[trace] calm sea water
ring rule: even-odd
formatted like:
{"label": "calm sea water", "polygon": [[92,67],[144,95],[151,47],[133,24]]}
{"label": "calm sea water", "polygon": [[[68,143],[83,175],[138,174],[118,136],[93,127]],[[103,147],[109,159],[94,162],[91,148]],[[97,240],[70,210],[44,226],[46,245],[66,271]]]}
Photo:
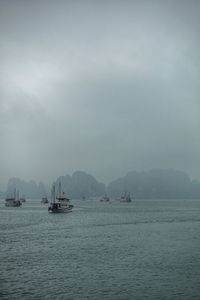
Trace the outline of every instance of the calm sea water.
{"label": "calm sea water", "polygon": [[3,199],[0,203],[0,299],[82,299],[101,300],[158,299],[200,299],[200,201],[194,200],[156,201],[140,200],[129,203],[119,203],[114,201],[110,204],[93,201],[72,201],[75,207],[73,212],[68,214],[49,214],[46,206],[38,200],[29,200],[20,208],[6,208]]}

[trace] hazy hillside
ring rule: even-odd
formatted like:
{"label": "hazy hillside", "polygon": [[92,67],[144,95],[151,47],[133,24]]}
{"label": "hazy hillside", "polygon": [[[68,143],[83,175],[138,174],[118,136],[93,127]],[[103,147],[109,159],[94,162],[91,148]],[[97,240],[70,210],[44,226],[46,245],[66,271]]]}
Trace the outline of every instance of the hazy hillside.
{"label": "hazy hillside", "polygon": [[171,169],[167,170],[154,169],[148,172],[129,172],[126,176],[113,181],[109,184],[107,188],[107,192],[110,196],[114,197],[118,197],[126,191],[131,193],[132,196],[136,198],[149,198],[160,199],[167,198],[165,199],[186,198],[200,198],[200,182],[195,180],[191,180],[187,174],[180,171],[176,171]]}
{"label": "hazy hillside", "polygon": [[40,198],[47,195],[47,191],[45,187],[44,183],[40,182],[38,185],[34,180],[26,181],[22,180],[18,178],[11,178],[8,182],[6,191],[6,195],[12,195],[15,188],[19,190],[20,192],[20,196],[24,195],[28,198]]}
{"label": "hazy hillside", "polygon": [[[58,190],[58,184],[60,181],[62,186],[62,190],[70,197],[76,199],[84,197],[83,196],[87,197],[91,197],[100,196],[105,193],[105,184],[98,182],[93,176],[86,173],[82,171],[77,171],[70,175],[61,176],[56,179],[56,190]],[[20,195],[24,195],[29,198],[40,198],[51,194],[49,188],[45,187],[44,183],[40,182],[38,185],[34,180],[29,181],[25,181],[18,178],[9,179],[5,193],[2,193],[2,196],[12,195],[15,188],[19,189]],[[51,187],[51,182],[50,185]]]}
{"label": "hazy hillside", "polygon": [[56,190],[58,187],[58,182],[61,182],[62,188],[63,191],[72,198],[79,199],[77,198],[82,198],[83,196],[87,197],[91,197],[100,196],[105,193],[105,184],[97,182],[97,181],[93,176],[86,173],[82,171],[77,171],[72,174],[72,176],[68,175],[64,176],[60,176],[56,181]]}
{"label": "hazy hillside", "polygon": [[[132,197],[139,199],[166,199],[189,198],[200,199],[200,182],[196,180],[191,180],[187,174],[181,171],[176,171],[172,169],[165,170],[159,169],[154,169],[147,172],[135,172],[137,171],[130,172],[125,176],[117,179],[108,184],[107,189],[104,183],[98,182],[93,176],[82,171],[77,171],[70,175],[61,176],[56,179],[56,190],[58,190],[58,183],[61,181],[62,189],[70,198],[77,199],[85,196],[86,198],[100,196],[106,192],[111,197],[116,198],[121,196],[125,192],[130,192]],[[13,193],[14,188],[20,189],[20,194],[30,198],[40,198],[47,195],[50,195],[50,188],[45,187],[44,183],[40,182],[38,185],[34,180],[26,181],[17,178],[11,178],[8,182],[5,194],[1,192],[0,196],[4,197]],[[52,182],[48,184],[51,186]]]}

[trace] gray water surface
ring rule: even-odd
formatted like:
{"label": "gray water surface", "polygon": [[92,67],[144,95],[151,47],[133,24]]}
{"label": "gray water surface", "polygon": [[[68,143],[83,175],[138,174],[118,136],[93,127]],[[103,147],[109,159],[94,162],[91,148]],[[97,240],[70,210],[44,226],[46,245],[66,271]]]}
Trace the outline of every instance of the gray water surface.
{"label": "gray water surface", "polygon": [[4,207],[4,201],[0,201],[0,240],[1,244],[0,253],[0,299],[86,299],[97,300],[162,299],[200,299],[200,200],[140,200],[129,203],[121,203],[114,201],[110,203],[103,203],[96,201],[72,201],[74,208],[73,212],[68,214],[48,214],[46,205],[40,203],[40,200],[29,200],[19,208]]}

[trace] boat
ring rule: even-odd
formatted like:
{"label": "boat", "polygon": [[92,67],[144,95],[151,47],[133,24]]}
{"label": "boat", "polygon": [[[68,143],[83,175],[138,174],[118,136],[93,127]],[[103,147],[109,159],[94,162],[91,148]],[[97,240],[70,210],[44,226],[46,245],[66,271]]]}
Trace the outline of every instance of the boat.
{"label": "boat", "polygon": [[110,200],[110,199],[107,195],[106,193],[100,200],[102,202],[109,202]]}
{"label": "boat", "polygon": [[25,195],[21,195],[23,196],[19,198],[20,202],[22,203],[26,202],[26,199]]}
{"label": "boat", "polygon": [[118,200],[121,202],[131,202],[132,200],[130,194],[131,193],[127,193],[125,192],[123,196],[120,196],[122,197]]}
{"label": "boat", "polygon": [[43,197],[41,201],[42,204],[46,204],[49,203],[48,198],[47,197]]}
{"label": "boat", "polygon": [[8,196],[5,200],[5,206],[10,207],[20,207],[22,204],[20,200],[19,199],[19,190],[18,192],[15,188],[14,191],[13,196],[9,197]]}
{"label": "boat", "polygon": [[48,207],[48,211],[51,213],[67,213],[72,211],[72,209],[74,206],[70,204],[70,199],[67,197],[66,197],[64,192],[62,192],[61,185],[61,183],[59,183],[58,197],[54,196],[56,195],[55,188],[55,184],[53,184],[52,189],[52,193],[50,206]]}

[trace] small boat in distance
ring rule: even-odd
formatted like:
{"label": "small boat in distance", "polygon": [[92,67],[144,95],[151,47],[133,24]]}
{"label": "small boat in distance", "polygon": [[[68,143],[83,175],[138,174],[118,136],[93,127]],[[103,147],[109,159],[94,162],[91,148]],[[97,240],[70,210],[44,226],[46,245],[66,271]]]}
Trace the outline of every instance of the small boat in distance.
{"label": "small boat in distance", "polygon": [[55,185],[56,184],[53,184],[52,189],[51,198],[51,202],[49,208],[48,206],[48,211],[51,213],[67,213],[72,211],[73,205],[70,204],[70,199],[66,197],[64,192],[61,192],[61,184],[59,181],[59,186],[58,195],[56,198]]}
{"label": "small boat in distance", "polygon": [[49,203],[48,198],[47,197],[43,197],[41,201],[42,204],[46,204]]}
{"label": "small boat in distance", "polygon": [[21,195],[23,196],[19,198],[20,202],[22,203],[26,202],[26,199],[25,195]]}
{"label": "small boat in distance", "polygon": [[8,196],[5,200],[5,206],[10,207],[20,207],[22,204],[20,200],[19,199],[19,190],[18,192],[15,188],[14,191],[13,196],[9,197]]}
{"label": "small boat in distance", "polygon": [[126,193],[122,196],[121,197],[119,200],[121,202],[131,202],[132,200],[130,194],[131,193],[128,193],[124,192]]}
{"label": "small boat in distance", "polygon": [[106,193],[100,200],[100,202],[109,202],[110,200],[110,199],[107,195]]}

